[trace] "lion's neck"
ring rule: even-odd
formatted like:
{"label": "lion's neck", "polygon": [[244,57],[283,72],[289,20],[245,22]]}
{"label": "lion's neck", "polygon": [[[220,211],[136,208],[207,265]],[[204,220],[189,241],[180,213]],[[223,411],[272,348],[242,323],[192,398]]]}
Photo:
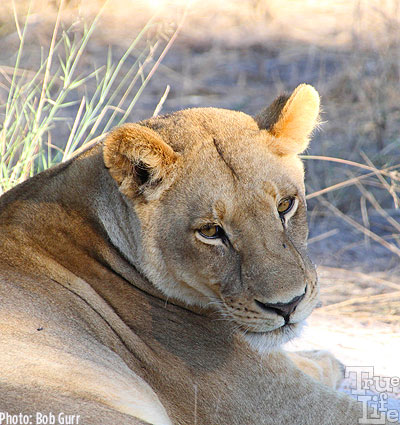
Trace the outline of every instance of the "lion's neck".
{"label": "lion's neck", "polygon": [[[101,146],[98,146],[68,164],[62,165],[39,175],[12,190],[1,198],[0,221],[6,224],[10,232],[10,243],[15,240],[29,236],[29,240],[20,241],[24,245],[35,246],[64,267],[93,286],[100,279],[93,270],[98,266],[109,268],[116,275],[121,277],[134,287],[165,302],[167,297],[145,277],[147,274],[142,270],[140,224],[128,199],[122,195],[103,164]],[[186,303],[168,298],[169,302],[187,309]],[[38,271],[34,252],[32,252],[32,269]],[[192,311],[205,313],[204,309],[193,307]],[[27,267],[30,260],[25,257],[22,261]],[[29,230],[24,233],[23,226],[28,226]],[[16,242],[16,250],[22,244]],[[90,262],[93,266],[87,267]]]}

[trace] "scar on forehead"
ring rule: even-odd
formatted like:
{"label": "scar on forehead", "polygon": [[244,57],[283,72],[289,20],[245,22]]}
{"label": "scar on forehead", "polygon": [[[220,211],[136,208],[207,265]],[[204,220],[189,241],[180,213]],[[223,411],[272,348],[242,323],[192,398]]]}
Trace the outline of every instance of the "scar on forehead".
{"label": "scar on forehead", "polygon": [[236,173],[231,164],[229,164],[223,155],[222,148],[218,142],[214,137],[213,139],[213,143],[216,150],[218,154],[222,160],[226,165],[232,174],[235,179],[238,179],[238,177]]}
{"label": "scar on forehead", "polygon": [[271,182],[265,182],[264,185],[264,192],[268,195],[275,199],[277,198],[278,192],[278,191],[275,184]]}
{"label": "scar on forehead", "polygon": [[216,214],[220,220],[224,220],[223,219],[226,213],[226,207],[223,201],[219,200],[218,199],[215,203],[214,208]]}

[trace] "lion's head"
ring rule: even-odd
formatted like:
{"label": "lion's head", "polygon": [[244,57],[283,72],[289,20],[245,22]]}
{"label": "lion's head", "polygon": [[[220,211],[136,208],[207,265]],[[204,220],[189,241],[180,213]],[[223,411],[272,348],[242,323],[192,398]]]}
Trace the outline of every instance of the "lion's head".
{"label": "lion's head", "polygon": [[[307,227],[303,167],[298,155],[306,149],[310,135],[318,120],[319,96],[311,86],[301,85],[289,96],[281,96],[268,108],[254,118],[240,112],[211,108],[191,109],[118,128],[107,137],[104,146],[105,164],[133,209],[140,229],[136,237],[142,273],[168,298],[183,301],[188,305],[214,306],[237,325],[255,345],[273,347],[295,335],[301,321],[308,316],[316,304],[318,291],[315,271],[306,254]],[[124,245],[119,247],[129,259],[131,247]]]}

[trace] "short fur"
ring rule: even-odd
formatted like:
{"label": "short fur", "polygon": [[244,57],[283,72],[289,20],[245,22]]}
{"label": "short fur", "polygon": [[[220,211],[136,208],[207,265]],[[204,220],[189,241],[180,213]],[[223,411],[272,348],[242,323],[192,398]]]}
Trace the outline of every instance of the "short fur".
{"label": "short fur", "polygon": [[[115,129],[103,142],[69,162],[42,173],[11,190],[0,199],[0,410],[11,413],[62,412],[81,415],[80,424],[229,425],[292,424],[356,424],[362,412],[356,402],[334,390],[341,381],[340,364],[328,353],[302,353],[287,355],[278,346],[294,336],[317,303],[318,289],[315,271],[306,254],[307,227],[302,165],[296,154],[304,150],[317,120],[319,104],[315,89],[304,85],[295,90],[267,128],[259,128],[267,120],[254,119],[243,113],[212,108],[188,110]],[[304,297],[285,325],[282,315],[260,307],[261,303],[285,303],[304,293]],[[224,227],[228,240],[204,240],[197,230],[210,223]],[[285,223],[276,211],[280,199],[295,196],[297,209]]]}

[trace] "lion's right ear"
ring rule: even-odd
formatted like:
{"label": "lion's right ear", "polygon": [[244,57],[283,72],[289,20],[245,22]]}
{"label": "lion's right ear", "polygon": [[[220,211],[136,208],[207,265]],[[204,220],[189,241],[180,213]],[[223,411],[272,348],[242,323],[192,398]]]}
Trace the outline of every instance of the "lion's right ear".
{"label": "lion's right ear", "polygon": [[109,170],[111,175],[116,181],[120,187],[120,191],[129,197],[133,198],[142,193],[146,199],[153,199],[157,198],[161,191],[167,188],[172,181],[172,176],[176,161],[179,156],[169,145],[164,142],[159,134],[150,128],[137,124],[126,124],[112,131],[105,140],[103,152],[105,165]]}

